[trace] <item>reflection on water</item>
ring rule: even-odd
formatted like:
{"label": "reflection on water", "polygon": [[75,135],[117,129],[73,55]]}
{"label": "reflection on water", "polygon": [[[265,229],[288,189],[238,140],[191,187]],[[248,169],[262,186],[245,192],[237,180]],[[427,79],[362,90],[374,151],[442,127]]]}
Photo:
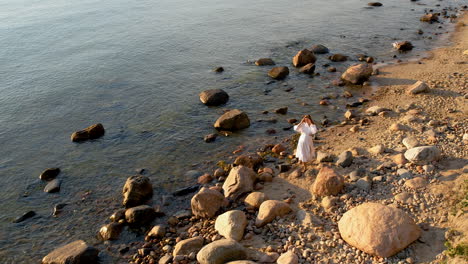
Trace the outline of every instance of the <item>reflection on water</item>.
{"label": "reflection on water", "polygon": [[[115,208],[119,208],[123,182],[139,168],[145,168],[157,190],[155,200],[175,189],[194,182],[184,175],[187,170],[208,168],[242,144],[254,149],[259,144],[276,142],[275,137],[266,135],[265,130],[275,128],[279,139],[292,133],[281,129],[288,126],[286,119],[308,113],[320,120],[325,115],[334,121],[341,115],[345,104],[357,98],[330,100],[337,109],[317,105],[322,95],[342,93],[344,88],[328,85],[340,73],[328,73],[322,65],[329,64],[342,71],[357,59],[356,54],[366,53],[386,62],[395,54],[390,45],[396,40],[410,40],[417,48],[411,53],[397,56],[407,58],[426,48],[433,41],[415,33],[421,27],[426,34],[447,31],[438,25],[420,24],[418,17],[428,8],[434,8],[438,1],[432,0],[420,5],[408,1],[387,3],[381,8],[367,9],[363,1],[265,1],[181,1],[175,0],[133,1],[52,1],[7,0],[0,3],[0,57],[2,61],[0,68],[0,140],[2,152],[0,162],[2,213],[0,217],[0,258],[3,263],[35,262],[58,245],[80,238],[96,244],[95,233]],[[277,64],[290,66],[290,59],[298,50],[318,43],[326,45],[333,52],[349,55],[352,60],[344,63],[330,63],[324,55],[318,55],[317,70],[321,75],[311,78],[293,70],[285,81],[271,83],[266,74],[268,67],[258,67],[246,62],[262,57],[272,57]],[[213,132],[212,124],[224,110],[237,107],[247,112],[252,122],[251,127],[230,137],[219,137],[215,143],[205,144],[202,136]],[[43,194],[44,185],[36,178],[46,167],[60,167],[63,183],[59,194]],[[98,122],[103,123],[107,134],[101,139],[80,144],[71,143],[69,137],[72,132]],[[224,107],[207,108],[198,101],[199,91],[220,87],[229,93],[231,101]],[[19,224],[11,224],[12,219],[28,210],[34,210],[39,216]],[[285,117],[260,112],[288,105],[289,111]],[[52,217],[53,205],[67,202],[62,214]],[[210,71],[218,65],[227,69],[221,75]],[[277,117],[277,124],[255,121]],[[444,5],[457,4],[457,0],[445,1]]]}

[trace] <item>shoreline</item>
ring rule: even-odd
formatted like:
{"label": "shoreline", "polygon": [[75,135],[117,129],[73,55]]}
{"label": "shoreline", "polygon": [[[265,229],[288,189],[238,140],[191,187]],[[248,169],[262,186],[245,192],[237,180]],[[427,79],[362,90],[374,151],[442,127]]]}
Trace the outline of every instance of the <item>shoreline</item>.
{"label": "shoreline", "polygon": [[[298,186],[306,186],[310,185],[313,173],[314,175],[318,171],[316,170],[322,166],[315,164],[310,167],[310,175],[296,175],[290,176],[296,171],[294,166],[287,174],[279,174],[273,178],[273,182],[269,183],[264,183],[264,185],[258,187],[263,189],[263,192],[269,195],[270,199],[283,200],[287,199],[296,200],[291,204],[296,210],[300,208],[305,209],[308,207],[314,207],[318,210],[315,213],[325,219],[329,220],[329,218],[336,220],[338,215],[328,212],[322,208],[320,208],[320,203],[309,193],[309,190],[299,188]],[[396,120],[397,116],[394,116],[395,113],[399,115],[405,112],[397,113],[394,111],[389,111],[394,113],[391,113],[386,117],[381,116],[373,117],[364,117],[370,119],[370,125],[361,127],[365,130],[358,133],[360,137],[370,139],[365,141],[366,144],[360,144],[364,140],[351,140],[345,144],[339,144],[341,138],[349,139],[356,136],[356,132],[350,132],[349,128],[354,125],[358,124],[351,120],[348,124],[331,128],[328,128],[320,133],[320,139],[318,142],[317,149],[323,151],[334,154],[336,156],[342,152],[349,149],[352,146],[362,146],[363,149],[367,149],[373,146],[366,146],[373,141],[376,144],[384,140],[374,138],[370,135],[370,131],[380,131],[379,135],[384,135],[386,130],[392,122]],[[409,84],[408,80],[397,85],[391,85],[392,80],[384,80],[387,78],[398,79],[399,76],[403,76],[403,72],[407,70],[397,70],[403,67],[418,66],[417,62],[406,62],[395,65],[391,65],[380,68],[381,74],[371,78],[371,81],[375,81],[379,83],[380,88],[379,88],[369,104],[364,107],[367,108],[376,105],[395,110],[397,105],[391,103],[390,98],[401,98],[397,96],[404,97],[404,90]],[[257,241],[254,237],[259,235],[253,226],[250,231],[252,238],[242,242],[246,246],[253,248],[263,249],[262,242],[264,246],[266,241]],[[453,44],[448,47],[437,48],[435,51],[429,51],[433,55],[429,58],[424,58],[420,60],[425,64],[431,64],[431,61],[446,50],[454,49]],[[328,226],[324,225],[328,227],[321,233],[320,228],[316,229],[312,228],[316,232],[320,233],[319,237],[328,237],[331,233],[333,238],[337,234],[336,226],[332,225]],[[287,228],[287,221],[272,224],[274,232],[286,233],[283,231],[277,231],[279,230]],[[458,41],[457,34],[462,35],[464,31],[465,37],[467,31],[466,26],[460,28],[452,34],[452,36],[454,42]],[[380,154],[371,157],[375,159],[373,166],[378,167],[378,160],[385,160],[390,155],[384,154],[386,156],[381,158]],[[457,167],[453,165],[444,165],[440,168],[436,169],[441,175],[443,171]],[[389,136],[390,140],[385,140],[386,143],[391,142],[392,146],[397,146],[398,144],[396,138]],[[325,244],[331,244],[336,243],[339,239],[332,238],[323,240]],[[357,148],[355,157],[358,161],[362,157],[369,154],[362,155]],[[209,227],[203,231],[211,237],[213,231],[212,227]],[[437,183],[437,177],[430,173],[427,180],[436,180],[432,183]],[[350,171],[339,169],[336,170],[343,176],[347,175]],[[207,220],[202,222],[204,226],[206,222],[213,227],[214,221]],[[399,91],[395,96],[386,95],[390,90],[394,92]],[[381,176],[380,173],[381,169],[372,170],[371,168],[370,172],[375,171],[379,173],[374,174]],[[467,21],[467,15],[465,10],[465,15],[459,20]],[[376,259],[369,256],[364,256],[363,259],[368,260]],[[238,207],[240,203],[232,205],[228,208]],[[219,190],[221,186],[217,185],[212,188]],[[249,221],[256,214],[248,215]],[[281,253],[287,250],[274,250],[278,253]],[[341,132],[342,136],[337,137],[332,134],[340,134]],[[290,232],[298,232],[294,227]],[[352,185],[348,178],[346,178],[346,182]],[[289,249],[292,244],[291,242],[286,248]],[[411,170],[419,170],[416,168],[410,167]],[[186,225],[194,226],[195,222]],[[338,205],[334,205],[332,208],[336,209]],[[397,150],[390,153],[393,154],[397,153]],[[288,147],[289,153],[293,151]],[[381,125],[381,119],[385,120]],[[379,123],[377,127],[375,127],[375,123]],[[466,155],[462,151],[461,156]],[[378,186],[375,189],[384,188]],[[173,233],[179,233],[178,229]],[[462,115],[466,115],[466,108],[465,111]],[[191,232],[192,236],[196,232]],[[177,243],[177,238],[173,240]],[[266,247],[264,251],[269,251]],[[417,100],[417,97],[411,97]],[[432,116],[430,113],[426,116]],[[466,121],[464,127],[466,130]],[[276,174],[276,168],[273,168]],[[455,114],[456,118],[460,117]],[[182,222],[186,223],[187,219]],[[458,170],[461,168],[457,168],[454,170]],[[308,200],[312,197],[312,201]],[[260,231],[260,235],[264,232]],[[382,175],[387,175],[386,172]],[[467,233],[464,233],[465,238]],[[180,262],[183,263],[190,263],[188,262]],[[389,147],[388,148],[393,149],[393,147]],[[184,237],[180,235],[177,237]],[[340,202],[334,201],[339,204]],[[412,255],[407,258],[413,257]],[[285,140],[289,141],[289,138]],[[331,163],[325,163],[329,165]],[[339,200],[342,200],[341,196]],[[407,263],[411,263],[409,260]],[[335,142],[331,144],[330,142]]]}

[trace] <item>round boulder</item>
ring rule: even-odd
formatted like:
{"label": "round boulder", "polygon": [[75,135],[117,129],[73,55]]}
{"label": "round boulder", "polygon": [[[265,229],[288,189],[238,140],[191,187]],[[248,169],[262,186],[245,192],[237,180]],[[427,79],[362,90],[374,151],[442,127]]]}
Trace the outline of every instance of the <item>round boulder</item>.
{"label": "round boulder", "polygon": [[218,216],[215,222],[215,230],[221,235],[226,238],[232,239],[238,241],[240,241],[243,237],[245,228],[247,225],[247,219],[245,213],[239,210],[232,210]]}
{"label": "round boulder", "polygon": [[197,194],[192,197],[191,202],[191,206],[192,212],[196,217],[209,218],[213,217],[216,213],[222,206],[224,200],[224,196],[218,191],[203,187]]}
{"label": "round boulder", "polygon": [[406,213],[399,209],[377,203],[364,203],[350,210],[344,214],[338,223],[339,232],[344,240],[351,245],[369,254],[384,258],[390,257],[406,247],[420,237],[421,230],[415,223]]}
{"label": "round boulder", "polygon": [[286,203],[281,201],[273,200],[267,200],[261,204],[255,223],[256,227],[261,227],[269,223],[274,220],[277,216],[281,217],[291,212],[291,207]]}
{"label": "round boulder", "polygon": [[217,119],[214,125],[215,128],[219,130],[223,130],[232,131],[238,130],[246,128],[250,126],[250,121],[246,113],[240,110],[236,109],[229,111],[225,113]]}
{"label": "round boulder", "polygon": [[200,96],[200,101],[204,104],[208,106],[216,106],[224,104],[228,102],[229,98],[229,96],[224,90],[220,89],[209,89],[211,90],[206,90],[200,93],[199,98]]}

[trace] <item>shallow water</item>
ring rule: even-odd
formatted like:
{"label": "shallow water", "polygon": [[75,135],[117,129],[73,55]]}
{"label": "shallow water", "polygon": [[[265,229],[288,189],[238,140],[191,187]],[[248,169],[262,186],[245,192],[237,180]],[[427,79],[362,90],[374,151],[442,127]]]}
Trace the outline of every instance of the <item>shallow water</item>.
{"label": "shallow water", "polygon": [[[1,0],[0,5],[0,132],[0,182],[2,186],[0,224],[0,263],[34,263],[57,246],[80,238],[96,244],[95,233],[114,209],[120,207],[121,189],[126,178],[138,168],[145,168],[157,191],[155,199],[176,189],[193,183],[194,179],[184,175],[189,169],[199,169],[225,157],[240,145],[257,146],[257,142],[275,143],[279,140],[265,134],[265,129],[274,128],[279,132],[274,136],[282,138],[293,133],[281,129],[288,126],[285,120],[308,113],[318,120],[324,115],[335,121],[341,115],[345,104],[357,98],[331,100],[338,109],[318,105],[321,96],[334,93],[341,94],[344,88],[327,86],[340,74],[327,72],[321,65],[328,63],[342,71],[357,60],[356,54],[364,53],[388,62],[394,54],[403,60],[441,43],[423,37],[430,33],[447,31],[448,23],[430,25],[419,22],[419,16],[440,2],[444,7],[461,5],[462,1],[424,1],[424,5],[408,1],[389,1],[379,8],[366,8],[366,1],[286,1],[221,1],[207,0],[195,1],[165,0],[115,1]],[[314,44],[324,44],[334,53],[349,55],[353,60],[345,63],[330,63],[324,55],[318,55],[317,70],[322,75],[312,78],[299,74],[291,68],[291,75],[285,81],[270,83],[266,72],[270,67],[256,67],[246,61],[270,56],[279,65],[290,66],[290,60],[297,51]],[[218,137],[215,143],[207,144],[202,139],[204,135],[214,132],[212,124],[224,110],[236,107],[247,112],[252,122],[252,127],[228,137]],[[70,133],[97,122],[103,123],[107,134],[99,140],[78,144],[70,142]],[[46,194],[37,176],[47,167],[60,167],[63,183],[59,194]],[[207,108],[198,101],[199,91],[220,87],[229,93],[230,101],[223,107]],[[396,40],[410,40],[417,48],[408,54],[397,54],[390,44]],[[38,216],[19,224],[11,224],[13,219],[27,210],[35,210]],[[262,115],[262,110],[270,110],[287,105],[290,110],[286,116]],[[51,217],[54,203],[69,203],[58,217]],[[217,66],[223,66],[226,71],[220,75],[210,71]],[[277,117],[277,124],[255,121]],[[421,36],[415,32],[420,28],[426,33]]]}

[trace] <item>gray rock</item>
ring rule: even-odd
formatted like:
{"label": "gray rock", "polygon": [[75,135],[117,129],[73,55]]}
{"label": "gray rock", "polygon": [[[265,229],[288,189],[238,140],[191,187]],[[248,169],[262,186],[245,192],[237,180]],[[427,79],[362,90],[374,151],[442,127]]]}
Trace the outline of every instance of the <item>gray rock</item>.
{"label": "gray rock", "polygon": [[289,74],[289,68],[287,67],[281,66],[283,67],[275,67],[271,69],[268,73],[269,76],[274,79],[279,80],[285,79]]}
{"label": "gray rock", "polygon": [[371,182],[364,178],[362,178],[358,180],[355,184],[356,187],[360,189],[365,191],[369,191],[371,188]]}
{"label": "gray rock", "polygon": [[353,160],[353,156],[351,151],[343,151],[338,157],[338,159],[336,163],[337,166],[346,167],[350,166],[352,164]]}
{"label": "gray rock", "polygon": [[240,260],[244,260],[247,256],[245,248],[240,244],[234,240],[228,239],[222,239],[213,242],[205,246],[199,251],[197,255],[197,259],[200,264],[223,264],[230,261]]}
{"label": "gray rock", "polygon": [[431,162],[439,160],[441,156],[441,151],[435,146],[419,146],[421,147],[417,147],[407,150],[404,154],[405,158],[409,161],[415,164],[420,165],[425,165],[431,163]]}
{"label": "gray rock", "polygon": [[413,95],[422,93],[426,93],[430,90],[428,85],[425,83],[421,81],[417,81],[417,82],[409,87],[408,86],[407,93],[408,94]]}
{"label": "gray rock", "polygon": [[120,234],[122,230],[122,224],[118,223],[109,223],[111,224],[104,225],[99,231],[99,235],[102,240],[114,240],[118,239]]}
{"label": "gray rock", "polygon": [[33,211],[29,211],[25,213],[19,217],[17,217],[14,221],[13,219],[13,223],[19,223],[24,221],[36,215],[37,214]]}
{"label": "gray rock", "polygon": [[323,152],[322,151],[318,151],[317,154],[317,162],[333,162],[334,158],[334,156],[332,154]]}
{"label": "gray rock", "polygon": [[58,179],[54,179],[47,184],[44,189],[44,192],[51,193],[59,192],[60,191],[61,181]]}
{"label": "gray rock", "polygon": [[407,137],[405,138],[404,138],[402,142],[404,146],[408,149],[414,148],[420,145],[419,141],[414,137]]}
{"label": "gray rock", "polygon": [[252,191],[254,186],[254,182],[256,178],[255,172],[250,168],[241,165],[233,168],[231,170],[223,185],[224,195],[229,198],[236,199],[241,196],[241,195]]}
{"label": "gray rock", "polygon": [[412,178],[412,173],[406,169],[402,168],[401,168],[397,170],[397,173],[399,177],[404,179],[408,179]]}
{"label": "gray rock", "polygon": [[329,53],[329,49],[323,45],[319,45],[321,44],[312,46],[310,50],[314,53],[317,54],[324,54]]}
{"label": "gray rock", "polygon": [[151,207],[147,205],[141,205],[139,206],[133,207],[126,210],[125,214],[125,218],[128,224],[140,224],[142,225],[150,223],[155,217],[155,213],[154,208]]}
{"label": "gray rock", "polygon": [[42,264],[98,264],[98,255],[99,251],[93,247],[89,246],[82,240],[78,240],[61,247],[54,250],[42,259]]}
{"label": "gray rock", "polygon": [[165,255],[159,259],[158,264],[168,264],[172,263],[173,258],[172,255],[168,254]]}

